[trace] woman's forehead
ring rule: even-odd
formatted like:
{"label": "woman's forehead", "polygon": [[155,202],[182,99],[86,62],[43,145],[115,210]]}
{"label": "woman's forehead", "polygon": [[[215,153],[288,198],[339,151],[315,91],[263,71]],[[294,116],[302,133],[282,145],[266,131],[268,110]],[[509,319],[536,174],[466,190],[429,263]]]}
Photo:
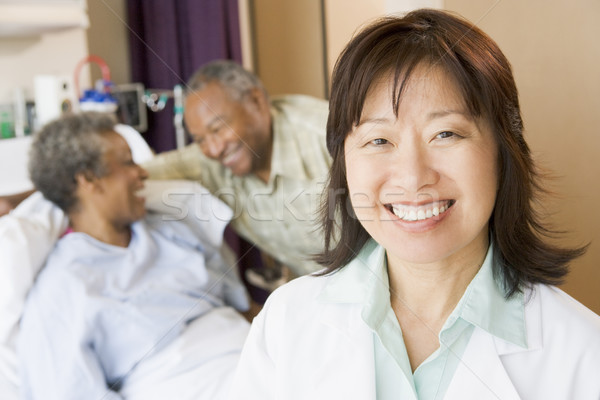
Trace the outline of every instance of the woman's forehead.
{"label": "woman's forehead", "polygon": [[404,74],[396,77],[394,71],[390,71],[374,79],[365,97],[359,123],[366,118],[377,117],[373,115],[387,108],[397,117],[401,106],[412,106],[416,102],[428,102],[429,108],[436,109],[440,112],[450,110],[468,113],[464,95],[455,78],[441,67],[427,64],[420,64],[409,74]]}
{"label": "woman's forehead", "polygon": [[100,135],[104,149],[104,154],[115,154],[113,155],[129,154],[130,150],[129,146],[126,140],[120,134],[115,131],[110,131]]}

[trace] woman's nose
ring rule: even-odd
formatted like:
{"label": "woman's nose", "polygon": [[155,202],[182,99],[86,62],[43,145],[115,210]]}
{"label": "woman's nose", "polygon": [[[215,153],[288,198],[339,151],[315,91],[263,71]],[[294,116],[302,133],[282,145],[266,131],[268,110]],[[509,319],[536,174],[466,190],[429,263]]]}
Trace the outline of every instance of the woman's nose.
{"label": "woman's nose", "polygon": [[144,168],[139,165],[136,166],[138,166],[140,179],[144,180],[148,178],[148,172]]}
{"label": "woman's nose", "polygon": [[395,158],[391,164],[393,169],[394,183],[408,193],[417,193],[428,186],[435,184],[439,179],[439,174],[433,162],[432,157],[426,146],[419,144],[410,145],[406,144],[400,146],[397,150]]}

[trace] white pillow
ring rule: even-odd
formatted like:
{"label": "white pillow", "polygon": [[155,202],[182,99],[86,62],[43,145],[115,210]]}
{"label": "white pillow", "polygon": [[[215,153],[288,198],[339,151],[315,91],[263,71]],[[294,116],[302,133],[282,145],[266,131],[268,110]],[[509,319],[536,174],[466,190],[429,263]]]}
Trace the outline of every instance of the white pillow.
{"label": "white pillow", "polygon": [[23,201],[18,207],[9,214],[0,218],[0,372],[0,376],[17,385],[18,381],[16,366],[15,344],[19,321],[27,294],[36,276],[59,236],[65,231],[67,224],[67,219],[61,210],[43,197],[41,193],[37,192]]}
{"label": "white pillow", "polygon": [[127,142],[132,152],[132,157],[137,164],[142,164],[152,159],[154,155],[150,147],[137,130],[130,126],[122,124],[117,124],[115,127],[115,131],[121,135]]}

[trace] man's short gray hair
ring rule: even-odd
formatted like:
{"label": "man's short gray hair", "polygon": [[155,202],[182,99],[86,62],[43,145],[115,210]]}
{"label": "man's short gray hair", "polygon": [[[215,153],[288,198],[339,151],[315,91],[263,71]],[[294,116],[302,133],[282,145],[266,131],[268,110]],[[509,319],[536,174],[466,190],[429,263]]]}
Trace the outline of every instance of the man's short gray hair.
{"label": "man's short gray hair", "polygon": [[34,185],[45,197],[67,213],[73,210],[78,201],[76,194],[77,185],[76,176],[81,173],[96,177],[102,177],[107,173],[105,164],[102,157],[104,150],[102,135],[108,132],[114,131],[115,121],[109,114],[92,112],[66,115],[45,125],[35,136],[31,145],[28,165],[30,177]]}
{"label": "man's short gray hair", "polygon": [[254,88],[260,89],[266,97],[267,93],[262,83],[258,77],[235,62],[227,60],[218,60],[206,64],[200,67],[187,82],[187,94],[202,90],[209,82],[218,82],[228,93],[234,100],[239,101],[243,99],[244,95]]}

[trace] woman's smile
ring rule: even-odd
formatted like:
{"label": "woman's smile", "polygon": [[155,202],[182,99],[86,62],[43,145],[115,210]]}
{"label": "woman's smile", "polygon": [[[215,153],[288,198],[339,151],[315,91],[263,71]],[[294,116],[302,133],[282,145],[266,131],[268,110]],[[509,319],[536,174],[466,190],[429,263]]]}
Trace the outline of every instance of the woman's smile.
{"label": "woman's smile", "polygon": [[385,207],[400,219],[404,221],[418,221],[435,218],[447,211],[456,202],[453,200],[446,200],[444,201],[435,201],[427,204],[421,205],[393,204],[387,204]]}

